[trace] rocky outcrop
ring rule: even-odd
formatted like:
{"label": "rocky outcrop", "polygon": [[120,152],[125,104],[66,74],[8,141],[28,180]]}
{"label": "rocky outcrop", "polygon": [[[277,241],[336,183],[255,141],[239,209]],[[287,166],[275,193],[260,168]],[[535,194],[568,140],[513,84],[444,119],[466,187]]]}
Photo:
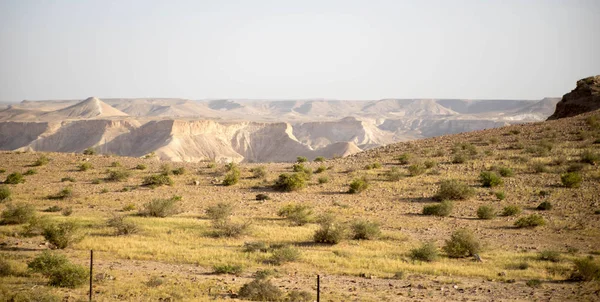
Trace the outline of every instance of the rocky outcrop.
{"label": "rocky outcrop", "polygon": [[577,81],[577,87],[569,93],[565,94],[560,102],[557,104],[555,112],[547,119],[550,120],[574,116],[584,113],[600,109],[600,75],[590,77]]}

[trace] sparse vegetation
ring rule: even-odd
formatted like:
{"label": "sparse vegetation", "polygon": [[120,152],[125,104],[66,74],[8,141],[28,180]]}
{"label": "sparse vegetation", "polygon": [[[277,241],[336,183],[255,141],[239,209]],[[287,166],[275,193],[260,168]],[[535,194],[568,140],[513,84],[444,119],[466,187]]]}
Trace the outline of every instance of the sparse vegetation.
{"label": "sparse vegetation", "polygon": [[352,238],[356,240],[371,240],[377,238],[381,233],[378,223],[373,222],[365,220],[361,220],[354,222],[351,226]]}
{"label": "sparse vegetation", "polygon": [[538,259],[544,261],[556,262],[560,262],[561,259],[560,252],[552,250],[545,250],[539,253]]}
{"label": "sparse vegetation", "polygon": [[63,177],[62,179],[61,177],[61,182],[74,182],[72,183],[76,182],[76,179],[72,177]]}
{"label": "sparse vegetation", "polygon": [[447,253],[449,257],[454,258],[459,258],[471,256],[480,252],[481,250],[481,245],[479,241],[472,232],[466,229],[460,229],[452,233],[451,238],[447,240],[443,249]]}
{"label": "sparse vegetation", "polygon": [[252,301],[281,301],[283,297],[283,292],[276,286],[271,283],[268,279],[257,278],[252,281],[248,283],[243,285],[239,291],[238,295],[240,298]]}
{"label": "sparse vegetation", "polygon": [[417,176],[422,174],[425,173],[426,169],[425,165],[421,164],[413,164],[408,167],[408,171],[410,176]]}
{"label": "sparse vegetation", "polygon": [[213,266],[213,272],[216,274],[221,274],[240,275],[243,271],[243,266],[238,264],[229,264],[225,263],[227,264],[218,264]]}
{"label": "sparse vegetation", "polygon": [[18,172],[14,172],[14,173],[9,174],[4,182],[6,184],[16,184],[25,183],[25,179],[22,174]]}
{"label": "sparse vegetation", "polygon": [[284,173],[279,175],[279,177],[273,186],[275,190],[287,192],[296,191],[303,189],[306,185],[306,180],[304,175],[301,175],[304,173]]}
{"label": "sparse vegetation", "polygon": [[298,162],[296,163],[303,163],[308,161],[308,159],[306,157],[302,156],[298,156],[296,161]]}
{"label": "sparse vegetation", "polygon": [[500,200],[500,201],[505,199],[506,197],[506,196],[505,192],[501,191],[497,191],[495,192],[494,193],[495,197],[499,200]]}
{"label": "sparse vegetation", "polygon": [[324,184],[329,182],[329,178],[325,176],[321,177],[318,178],[318,183],[320,184]]}
{"label": "sparse vegetation", "polygon": [[173,169],[172,172],[173,175],[183,175],[188,171],[184,168],[186,167],[178,167],[180,168]]}
{"label": "sparse vegetation", "polygon": [[90,148],[85,149],[83,152],[84,155],[94,155],[96,154],[96,150],[94,148],[88,147]]}
{"label": "sparse vegetation", "polygon": [[521,209],[519,206],[515,205],[511,205],[504,207],[504,208],[502,212],[502,216],[515,216],[520,214],[522,210]]}
{"label": "sparse vegetation", "polygon": [[580,174],[576,172],[567,172],[569,173],[562,174],[561,177],[561,181],[564,186],[568,188],[579,188],[581,184],[582,180],[582,178]]}
{"label": "sparse vegetation", "polygon": [[230,170],[225,176],[222,183],[225,186],[231,186],[237,184],[239,181],[240,176],[240,172],[238,168],[235,167],[231,169]]}
{"label": "sparse vegetation", "polygon": [[272,255],[270,259],[270,262],[277,265],[281,265],[288,262],[292,262],[297,260],[301,257],[301,253],[298,249],[293,246],[288,245],[284,245],[284,246],[277,248],[272,251]]}
{"label": "sparse vegetation", "polygon": [[553,208],[552,204],[548,201],[543,201],[543,202],[539,204],[536,208],[537,210],[548,211],[546,210],[551,210]]}
{"label": "sparse vegetation", "polygon": [[23,203],[19,203],[17,204],[8,204],[5,210],[0,215],[2,219],[0,224],[23,224],[29,222],[34,219],[36,215],[35,208],[31,205]]}
{"label": "sparse vegetation", "polygon": [[140,170],[145,170],[147,169],[147,165],[143,164],[140,164],[136,165],[135,169]]}
{"label": "sparse vegetation", "polygon": [[73,189],[70,187],[65,187],[57,193],[53,195],[48,196],[49,199],[65,199],[73,197]]}
{"label": "sparse vegetation", "polygon": [[81,163],[78,167],[79,171],[86,171],[92,169],[93,169],[93,165],[92,164],[88,162],[83,162],[85,163]]}
{"label": "sparse vegetation", "polygon": [[424,206],[422,212],[423,215],[434,216],[438,216],[445,217],[450,215],[452,211],[453,207],[453,202],[452,202],[448,200],[445,200],[437,204]]}
{"label": "sparse vegetation", "polygon": [[167,175],[157,174],[158,175],[154,175],[148,176],[143,179],[142,186],[147,186],[151,188],[155,188],[163,185],[172,186],[174,183],[172,179],[168,176]]}
{"label": "sparse vegetation", "polygon": [[413,156],[411,154],[407,153],[404,153],[402,154],[395,159],[402,165],[406,165],[409,164]]}
{"label": "sparse vegetation", "polygon": [[411,250],[409,255],[412,260],[428,262],[432,262],[436,260],[439,256],[438,250],[434,243],[432,242],[428,242],[423,244],[418,248],[416,248]]}
{"label": "sparse vegetation", "polygon": [[253,178],[260,179],[265,179],[267,176],[267,171],[265,166],[260,166],[258,167],[253,168],[249,171],[252,173],[253,177]]}
{"label": "sparse vegetation", "polygon": [[174,197],[167,199],[154,199],[150,202],[144,204],[142,209],[139,214],[143,216],[159,217],[164,218],[175,214],[179,212],[178,198]]}
{"label": "sparse vegetation", "polygon": [[471,188],[466,184],[457,180],[450,179],[452,180],[443,180],[440,184],[439,189],[433,199],[440,200],[464,200],[469,198],[474,195],[474,189]]}
{"label": "sparse vegetation", "polygon": [[496,217],[496,211],[492,206],[484,205],[482,206],[480,206],[477,211],[477,217],[480,219],[488,220],[492,219]]}
{"label": "sparse vegetation", "polygon": [[205,212],[208,218],[214,220],[223,220],[228,218],[232,214],[233,210],[233,205],[229,203],[221,202],[216,204],[215,204],[208,207]]}
{"label": "sparse vegetation", "polygon": [[367,170],[378,169],[382,167],[381,163],[377,162],[375,162],[370,164],[369,164],[365,166],[366,171]]}
{"label": "sparse vegetation", "polygon": [[312,215],[313,213],[312,208],[306,205],[296,204],[289,204],[279,209],[278,216],[287,218],[293,225],[301,226],[306,224],[312,221]]}
{"label": "sparse vegetation", "polygon": [[596,165],[600,163],[600,154],[598,153],[596,153],[590,150],[584,150],[580,155],[582,164],[583,163],[586,163],[592,165]]}
{"label": "sparse vegetation", "polygon": [[527,216],[519,218],[514,224],[517,228],[532,228],[545,225],[545,220],[541,215],[537,214],[532,214]]}
{"label": "sparse vegetation", "polygon": [[313,237],[315,242],[320,243],[333,244],[337,244],[342,240],[345,233],[345,229],[344,225],[338,222],[333,216],[329,214],[325,214],[320,217],[318,221],[320,226],[320,228],[315,232]]}
{"label": "sparse vegetation", "polygon": [[129,221],[125,221],[124,217],[119,215],[112,215],[114,216],[107,221],[107,226],[111,227],[115,229],[115,235],[119,236],[120,235],[128,235],[137,233],[139,230],[138,226],[134,223]]}
{"label": "sparse vegetation", "polygon": [[260,193],[256,195],[255,199],[260,201],[269,200],[271,199],[268,195],[263,193]]}
{"label": "sparse vegetation", "polygon": [[503,184],[503,181],[500,176],[493,172],[489,171],[484,171],[480,173],[479,179],[483,187],[495,187]]}
{"label": "sparse vegetation", "polygon": [[42,166],[48,164],[50,160],[47,156],[43,155],[42,155],[31,165],[34,166]]}
{"label": "sparse vegetation", "polygon": [[499,167],[498,169],[498,173],[503,177],[510,177],[514,176],[514,172],[511,168],[507,167]]}
{"label": "sparse vegetation", "polygon": [[12,193],[9,187],[4,185],[1,185],[0,188],[0,203],[11,199]]}
{"label": "sparse vegetation", "polygon": [[389,181],[399,181],[403,176],[399,169],[396,167],[392,167],[386,174],[386,179]]}
{"label": "sparse vegetation", "polygon": [[355,194],[360,193],[364,191],[369,187],[369,183],[367,179],[364,177],[360,178],[358,178],[353,180],[350,184],[348,193],[353,194]]}
{"label": "sparse vegetation", "polygon": [[319,156],[315,158],[314,161],[315,162],[324,162],[325,160],[326,159],[322,156]]}
{"label": "sparse vegetation", "polygon": [[73,244],[82,240],[83,236],[79,232],[79,226],[70,220],[65,222],[57,223],[48,223],[42,226],[43,230],[42,234],[47,241],[54,246],[59,249],[64,249]]}
{"label": "sparse vegetation", "polygon": [[571,280],[582,281],[600,281],[600,263],[592,257],[581,258],[574,260],[574,268],[572,273],[570,277]]}

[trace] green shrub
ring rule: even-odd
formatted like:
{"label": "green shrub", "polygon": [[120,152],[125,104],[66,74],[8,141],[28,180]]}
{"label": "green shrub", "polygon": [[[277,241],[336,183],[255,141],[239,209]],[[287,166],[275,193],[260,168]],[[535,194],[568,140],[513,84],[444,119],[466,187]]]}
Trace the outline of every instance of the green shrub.
{"label": "green shrub", "polygon": [[313,212],[310,206],[305,205],[297,204],[289,204],[279,209],[278,216],[288,218],[292,224],[299,226],[304,225],[312,221],[312,214]]}
{"label": "green shrub", "polygon": [[308,161],[308,159],[306,157],[302,156],[298,156],[297,158],[297,162],[299,163],[303,163]]}
{"label": "green shrub", "polygon": [[10,200],[12,193],[9,187],[4,185],[3,185],[1,186],[0,187],[0,202],[4,202],[5,201]]}
{"label": "green shrub", "polygon": [[148,167],[144,164],[138,164],[135,168],[135,169],[140,170],[146,170],[147,168]]}
{"label": "green shrub", "polygon": [[560,262],[561,258],[560,253],[557,251],[549,250],[545,250],[539,253],[538,259],[542,261],[559,262]]}
{"label": "green shrub", "polygon": [[26,223],[30,221],[35,218],[36,214],[35,212],[35,208],[31,205],[26,204],[22,203],[16,204],[8,204],[7,208],[1,213],[2,220],[1,223],[4,224],[21,224]]}
{"label": "green shrub", "polygon": [[404,153],[402,154],[395,159],[398,160],[401,165],[405,165],[410,163],[412,156],[412,155],[408,153]]}
{"label": "green shrub", "polygon": [[83,152],[84,155],[94,155],[96,154],[96,150],[94,148],[90,147],[86,149]]}
{"label": "green shrub", "polygon": [[31,261],[28,264],[28,268],[34,272],[43,274],[44,276],[48,276],[52,270],[65,264],[69,263],[69,260],[65,256],[61,254],[53,253],[47,250],[45,250]]}
{"label": "green shrub", "polygon": [[122,211],[131,211],[136,209],[136,208],[135,204],[131,203],[130,203],[126,205],[122,208]]}
{"label": "green shrub", "polygon": [[59,249],[63,249],[69,246],[74,243],[81,241],[83,238],[83,236],[79,235],[79,227],[74,223],[70,221],[59,223],[49,223],[43,226],[42,225],[43,230],[42,234],[47,241]]}
{"label": "green shrub", "polygon": [[322,156],[319,156],[315,158],[314,161],[315,162],[324,162],[325,160],[326,159]]}
{"label": "green shrub", "polygon": [[179,168],[172,170],[172,174],[175,175],[183,175],[187,172],[186,171],[185,167],[179,167]]}
{"label": "green shrub", "polygon": [[445,217],[450,215],[452,211],[453,207],[453,203],[451,201],[445,200],[437,204],[424,206],[422,212],[423,215],[434,216],[438,216]]}
{"label": "green shrub", "polygon": [[301,257],[301,253],[298,249],[293,246],[287,245],[273,250],[271,255],[270,262],[274,264],[279,265],[289,262],[292,262],[297,260]]}
{"label": "green shrub", "polygon": [[536,209],[539,210],[551,210],[553,208],[552,204],[548,201],[544,201],[538,205]]}
{"label": "green shrub", "polygon": [[510,130],[509,133],[513,135],[517,135],[521,133],[521,131],[517,129],[512,129],[514,130]]}
{"label": "green shrub", "polygon": [[381,233],[378,223],[372,222],[365,220],[361,220],[354,222],[351,226],[352,238],[356,240],[371,240],[377,238]]}
{"label": "green shrub", "polygon": [[174,183],[172,179],[168,176],[167,175],[157,174],[158,175],[154,175],[148,176],[143,179],[142,186],[147,186],[151,188],[155,188],[163,185],[172,186]]}
{"label": "green shrub", "polygon": [[381,163],[377,162],[373,162],[375,163],[367,164],[365,167],[366,170],[378,169],[382,167]]}
{"label": "green shrub", "polygon": [[213,266],[213,272],[216,274],[221,274],[240,275],[243,271],[243,266],[238,264],[218,264]]}
{"label": "green shrub", "polygon": [[49,276],[49,285],[54,286],[62,287],[75,288],[80,286],[84,284],[88,281],[88,276],[89,272],[84,266],[68,263],[66,263],[50,271]]}
{"label": "green shrub", "polygon": [[481,250],[481,245],[479,241],[472,232],[466,229],[459,229],[452,234],[450,239],[446,241],[445,245],[442,249],[452,258],[458,258],[472,256],[480,252]]}
{"label": "green shrub", "polygon": [[222,183],[225,186],[230,186],[234,185],[238,183],[240,178],[240,171],[237,169],[233,169],[229,171],[225,176]]}
{"label": "green shrub", "polygon": [[510,205],[503,208],[502,216],[515,216],[520,214],[522,210],[521,209],[519,206],[515,205]]}
{"label": "green shrub", "polygon": [[272,284],[269,280],[265,279],[261,279],[257,278],[250,282],[243,285],[240,289],[238,294],[239,298],[252,301],[278,301],[282,300],[283,292],[276,286]]}
{"label": "green shrub", "polygon": [[50,160],[47,156],[43,155],[42,155],[31,165],[34,166],[42,166],[48,164]]}
{"label": "green shrub", "polygon": [[72,207],[68,206],[70,207],[66,207],[62,209],[61,214],[61,215],[66,216],[70,216],[73,212],[73,211]]}
{"label": "green shrub", "polygon": [[562,174],[561,177],[561,181],[564,186],[568,188],[579,188],[581,184],[582,180],[582,178],[580,174],[576,172],[567,172],[569,173]]}
{"label": "green shrub", "polygon": [[273,186],[275,190],[287,192],[296,191],[302,189],[306,186],[306,180],[304,175],[301,175],[304,173],[295,173],[291,174],[287,173],[279,174],[279,177]]}
{"label": "green shrub", "polygon": [[227,219],[212,220],[213,230],[213,236],[218,237],[237,237],[242,235],[248,232],[251,223],[250,221],[238,222],[234,222]]}
{"label": "green shrub", "polygon": [[[10,276],[13,275],[17,275],[17,273],[14,268],[12,264],[7,259],[1,258],[0,259],[0,277]],[[1,291],[0,294],[2,294]]]}
{"label": "green shrub", "polygon": [[49,199],[65,199],[73,197],[73,191],[71,187],[65,187],[57,193],[53,195],[48,196]]}
{"label": "green shrub", "polygon": [[320,243],[335,244],[339,243],[342,239],[344,235],[345,231],[345,227],[340,223],[336,221],[332,215],[322,215],[319,220],[320,228],[315,231],[313,238],[315,242]]}
{"label": "green shrub", "polygon": [[271,198],[266,194],[260,193],[255,196],[255,199],[260,201],[265,200],[270,200]]}
{"label": "green shrub", "polygon": [[147,282],[145,282],[146,286],[151,287],[156,287],[160,286],[164,283],[164,279],[158,276],[151,276]]}
{"label": "green shrub", "polygon": [[317,174],[321,173],[327,170],[327,167],[323,165],[322,165],[318,167],[315,172]]}
{"label": "green shrub", "polygon": [[570,163],[566,170],[568,172],[578,172],[583,171],[586,167],[586,165],[582,163]]}
{"label": "green shrub", "polygon": [[27,176],[34,175],[38,173],[37,170],[33,169],[28,169],[23,175]]}
{"label": "green shrub", "polygon": [[495,197],[499,200],[504,200],[506,197],[505,192],[501,191],[496,191],[498,192],[494,192]]}
{"label": "green shrub", "polygon": [[454,155],[451,161],[454,164],[461,164],[466,162],[469,158],[469,156],[463,153],[459,153]]}
{"label": "green shrub", "polygon": [[107,221],[107,226],[111,227],[115,229],[115,235],[119,236],[120,235],[128,235],[138,233],[139,229],[135,223],[131,222],[125,221],[123,216],[115,215]]}
{"label": "green shrub", "polygon": [[25,180],[22,174],[18,172],[14,172],[14,173],[9,174],[4,182],[6,184],[15,184],[24,183],[25,181]]}
{"label": "green shrub", "polygon": [[527,280],[526,283],[527,286],[535,288],[540,287],[542,283],[541,280],[537,279],[529,279],[531,280]]}
{"label": "green shrub", "polygon": [[167,199],[154,199],[150,202],[143,205],[143,209],[140,213],[140,215],[144,216],[159,217],[164,218],[175,214],[179,212],[179,207],[177,202],[177,198],[173,198]]}
{"label": "green shrub", "polygon": [[490,206],[484,205],[483,205],[479,207],[477,211],[477,217],[480,219],[488,220],[492,219],[496,217],[496,212],[494,208]]}
{"label": "green shrub", "polygon": [[532,163],[531,166],[532,170],[536,173],[547,173],[549,172],[549,168],[548,167],[545,163],[537,161],[537,162]]}
{"label": "green shrub", "polygon": [[108,176],[104,179],[107,181],[112,182],[122,182],[127,180],[131,175],[132,174],[128,171],[120,170],[113,170],[115,171],[110,171]]}
{"label": "green shrub", "polygon": [[85,163],[81,163],[78,167],[79,171],[86,171],[92,169],[93,169],[93,165],[92,164],[88,162],[83,162]]}
{"label": "green shrub", "polygon": [[61,182],[68,182],[66,181],[72,182],[76,182],[76,179],[72,177],[63,177],[62,179],[61,177]]}
{"label": "green shrub", "polygon": [[409,255],[412,260],[428,262],[432,262],[436,260],[439,256],[437,248],[433,242],[427,242],[422,245],[418,248],[413,249],[410,251],[410,255]]}
{"label": "green shrub", "polygon": [[544,157],[549,155],[549,151],[547,148],[537,145],[539,146],[530,146],[525,148],[525,152],[528,153],[529,153],[536,157]]}
{"label": "green shrub", "polygon": [[581,156],[581,162],[593,165],[599,164],[600,162],[600,154],[598,153],[596,153],[590,150],[585,150],[581,153],[580,158]]}
{"label": "green shrub", "polygon": [[474,189],[470,188],[467,184],[463,183],[458,180],[454,180],[443,180],[440,184],[439,188],[434,198],[437,200],[462,200],[467,199],[474,195]]}
{"label": "green shrub", "polygon": [[172,168],[171,164],[167,163],[162,163],[164,164],[161,164],[159,171],[160,174],[164,176],[168,176],[172,174]]}
{"label": "green shrub", "polygon": [[519,228],[533,228],[537,226],[542,226],[546,223],[544,219],[541,215],[535,214],[531,214],[531,215],[524,217],[519,218],[517,221],[515,221],[514,225]]}
{"label": "green shrub", "polygon": [[206,214],[209,219],[217,220],[221,220],[226,219],[232,214],[233,210],[233,205],[230,203],[221,202],[210,206],[205,210]]}
{"label": "green shrub", "polygon": [[367,189],[369,185],[368,180],[364,177],[356,179],[354,179],[349,185],[349,189],[348,193],[353,194],[360,193]]}
{"label": "green shrub", "polygon": [[570,277],[571,280],[584,281],[600,281],[600,264],[591,257],[583,258],[574,260],[574,269]]}
{"label": "green shrub", "polygon": [[267,171],[265,166],[261,166],[253,168],[249,171],[253,174],[253,177],[259,179],[263,179],[267,177]]}
{"label": "green shrub", "polygon": [[102,179],[97,178],[91,181],[93,182],[90,183],[95,184],[99,184],[104,183],[104,180]]}
{"label": "green shrub", "polygon": [[503,184],[503,181],[500,176],[493,172],[489,171],[484,171],[480,173],[479,179],[483,187],[495,187]]}
{"label": "green shrub", "polygon": [[112,162],[110,166],[113,167],[120,167],[122,166],[120,162],[116,161]]}
{"label": "green shrub", "polygon": [[399,181],[403,176],[399,169],[396,167],[392,167],[386,174],[386,179],[389,181]]}
{"label": "green shrub", "polygon": [[408,167],[408,171],[410,176],[417,176],[423,174],[426,170],[425,166],[421,164],[413,164]]}
{"label": "green shrub", "polygon": [[259,241],[257,242],[245,242],[244,245],[244,252],[258,252],[256,251],[263,252],[267,252],[268,248],[267,244],[265,242]]}
{"label": "green shrub", "polygon": [[498,169],[498,173],[503,177],[510,177],[514,176],[514,172],[511,168],[507,167],[501,167]]}
{"label": "green shrub", "polygon": [[318,183],[320,184],[324,184],[329,182],[329,178],[325,176],[323,177],[319,177],[318,179]]}
{"label": "green shrub", "polygon": [[435,167],[439,164],[436,161],[432,160],[428,160],[424,162],[425,168],[430,169]]}

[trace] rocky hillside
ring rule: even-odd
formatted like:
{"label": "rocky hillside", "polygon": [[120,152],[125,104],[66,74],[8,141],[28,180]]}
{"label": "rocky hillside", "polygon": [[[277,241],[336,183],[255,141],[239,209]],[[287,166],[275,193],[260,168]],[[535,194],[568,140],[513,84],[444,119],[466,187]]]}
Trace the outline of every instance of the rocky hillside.
{"label": "rocky hillside", "polygon": [[600,75],[597,75],[579,80],[575,89],[564,95],[561,101],[557,103],[555,112],[547,119],[550,120],[569,117],[600,109]]}

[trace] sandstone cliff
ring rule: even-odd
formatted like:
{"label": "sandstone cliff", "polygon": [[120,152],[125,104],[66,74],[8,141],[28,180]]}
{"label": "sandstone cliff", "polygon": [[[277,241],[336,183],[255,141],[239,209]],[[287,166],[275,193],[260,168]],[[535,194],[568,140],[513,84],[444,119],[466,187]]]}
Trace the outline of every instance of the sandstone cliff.
{"label": "sandstone cliff", "polygon": [[600,109],[600,75],[597,75],[579,80],[575,89],[564,95],[561,101],[557,104],[555,112],[547,120],[551,120],[578,115],[583,113]]}

